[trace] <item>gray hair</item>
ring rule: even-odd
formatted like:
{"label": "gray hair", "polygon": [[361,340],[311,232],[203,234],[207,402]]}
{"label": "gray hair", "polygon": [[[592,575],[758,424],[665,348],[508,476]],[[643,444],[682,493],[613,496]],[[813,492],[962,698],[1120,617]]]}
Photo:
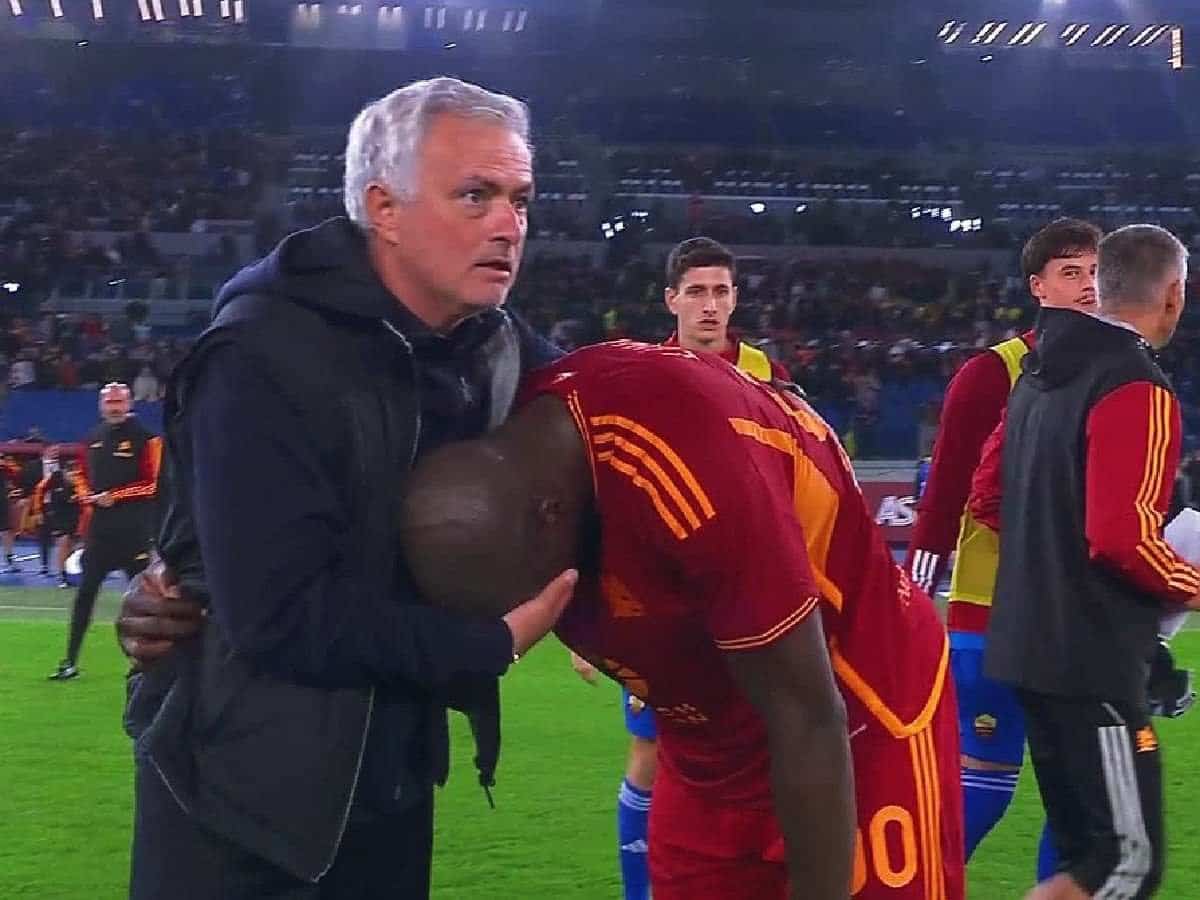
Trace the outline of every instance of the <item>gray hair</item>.
{"label": "gray hair", "polygon": [[1137,224],[1121,228],[1104,237],[1098,246],[1097,279],[1098,300],[1102,313],[1123,307],[1142,305],[1153,301],[1164,286],[1174,279],[1185,277],[1188,252],[1185,246],[1165,228],[1147,224]]}
{"label": "gray hair", "polygon": [[363,229],[369,226],[364,202],[366,189],[373,183],[381,184],[402,197],[410,197],[415,187],[415,163],[421,144],[435,116],[442,114],[491,120],[510,129],[530,144],[528,108],[519,100],[452,77],[440,77],[411,83],[365,106],[356,117],[350,128],[347,140],[343,189],[345,209],[350,219]]}

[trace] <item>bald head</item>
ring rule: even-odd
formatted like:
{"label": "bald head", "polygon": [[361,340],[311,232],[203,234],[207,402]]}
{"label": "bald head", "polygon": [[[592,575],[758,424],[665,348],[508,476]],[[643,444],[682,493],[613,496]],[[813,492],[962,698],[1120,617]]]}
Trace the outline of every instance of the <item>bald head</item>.
{"label": "bald head", "polygon": [[99,396],[99,407],[102,418],[107,424],[118,424],[124,421],[130,414],[132,401],[130,389],[127,385],[119,382],[110,382],[101,389]]}
{"label": "bald head", "polygon": [[432,604],[470,615],[500,616],[534,595],[563,570],[576,565],[583,550],[583,524],[591,504],[591,478],[583,446],[566,408],[557,398],[539,398],[489,438],[449,445],[424,457],[409,478],[402,507],[401,540],[404,557],[422,596]]}

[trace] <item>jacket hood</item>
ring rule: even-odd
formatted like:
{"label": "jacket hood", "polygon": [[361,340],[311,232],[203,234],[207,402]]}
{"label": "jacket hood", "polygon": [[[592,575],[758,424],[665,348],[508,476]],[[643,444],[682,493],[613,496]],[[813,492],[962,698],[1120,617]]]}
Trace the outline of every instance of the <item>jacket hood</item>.
{"label": "jacket hood", "polygon": [[304,304],[363,318],[384,319],[392,317],[399,305],[375,274],[368,257],[366,239],[346,217],[336,217],[311,228],[293,233],[280,242],[270,254],[243,269],[225,284],[218,294],[212,311],[214,316],[233,298],[246,294],[262,294],[285,298]]}
{"label": "jacket hood", "polygon": [[1086,369],[1097,355],[1138,343],[1148,350],[1148,345],[1136,331],[1112,320],[1067,309],[1045,308],[1040,313],[1036,330],[1037,344],[1024,359],[1022,367],[1025,376],[1031,378],[1035,385],[1043,390],[1050,390],[1067,384]]}

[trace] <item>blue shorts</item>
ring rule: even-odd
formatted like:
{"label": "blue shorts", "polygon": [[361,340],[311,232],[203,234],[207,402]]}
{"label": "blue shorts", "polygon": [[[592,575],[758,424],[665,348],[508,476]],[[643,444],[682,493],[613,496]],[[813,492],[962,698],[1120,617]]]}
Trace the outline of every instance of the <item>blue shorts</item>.
{"label": "blue shorts", "polygon": [[1014,690],[985,676],[983,672],[985,636],[977,634],[951,631],[951,665],[957,696],[961,753],[994,764],[1021,766],[1024,757],[1025,729],[1023,715]]}
{"label": "blue shorts", "polygon": [[642,706],[635,710],[637,702],[627,690],[622,687],[622,703],[627,731],[633,736],[645,740],[656,740],[657,733],[654,714],[652,710],[647,707]]}

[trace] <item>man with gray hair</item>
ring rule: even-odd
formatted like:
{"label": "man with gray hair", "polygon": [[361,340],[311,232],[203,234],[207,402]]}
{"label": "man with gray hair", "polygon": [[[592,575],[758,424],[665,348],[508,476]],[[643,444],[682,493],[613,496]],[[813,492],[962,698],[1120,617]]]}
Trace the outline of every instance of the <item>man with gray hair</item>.
{"label": "man with gray hair", "polygon": [[503,619],[468,619],[421,603],[398,551],[401,486],[416,458],[450,441],[479,436],[506,419],[521,375],[557,354],[503,306],[521,261],[533,188],[527,113],[521,102],[454,79],[439,78],[408,85],[365,107],[349,129],[344,198],[348,215],[289,236],[269,256],[236,275],[218,295],[213,322],[175,372],[166,399],[165,518],[158,543],[163,559],[129,589],[117,628],[123,646],[136,663],[125,720],[135,744],[136,792],[130,897],[211,900],[425,897],[429,889],[434,785],[444,782],[448,768],[447,705],[467,711],[476,736],[481,783],[491,786],[499,748],[498,675],[552,627],[572,593],[576,573],[567,571]]}
{"label": "man with gray hair", "polygon": [[1015,687],[1025,716],[1031,757],[1060,860],[1057,873],[1028,894],[1037,900],[1152,896],[1162,878],[1164,859],[1161,763],[1145,690],[1164,610],[1200,607],[1200,571],[1175,552],[1162,536],[1182,439],[1179,405],[1167,379],[1150,354],[1170,342],[1185,304],[1187,250],[1167,230],[1145,224],[1116,230],[1100,242],[1098,254],[1098,317],[1068,309],[1042,309],[1036,350],[1030,351],[1008,406],[1000,467],[1000,560],[985,657],[986,675]]}

